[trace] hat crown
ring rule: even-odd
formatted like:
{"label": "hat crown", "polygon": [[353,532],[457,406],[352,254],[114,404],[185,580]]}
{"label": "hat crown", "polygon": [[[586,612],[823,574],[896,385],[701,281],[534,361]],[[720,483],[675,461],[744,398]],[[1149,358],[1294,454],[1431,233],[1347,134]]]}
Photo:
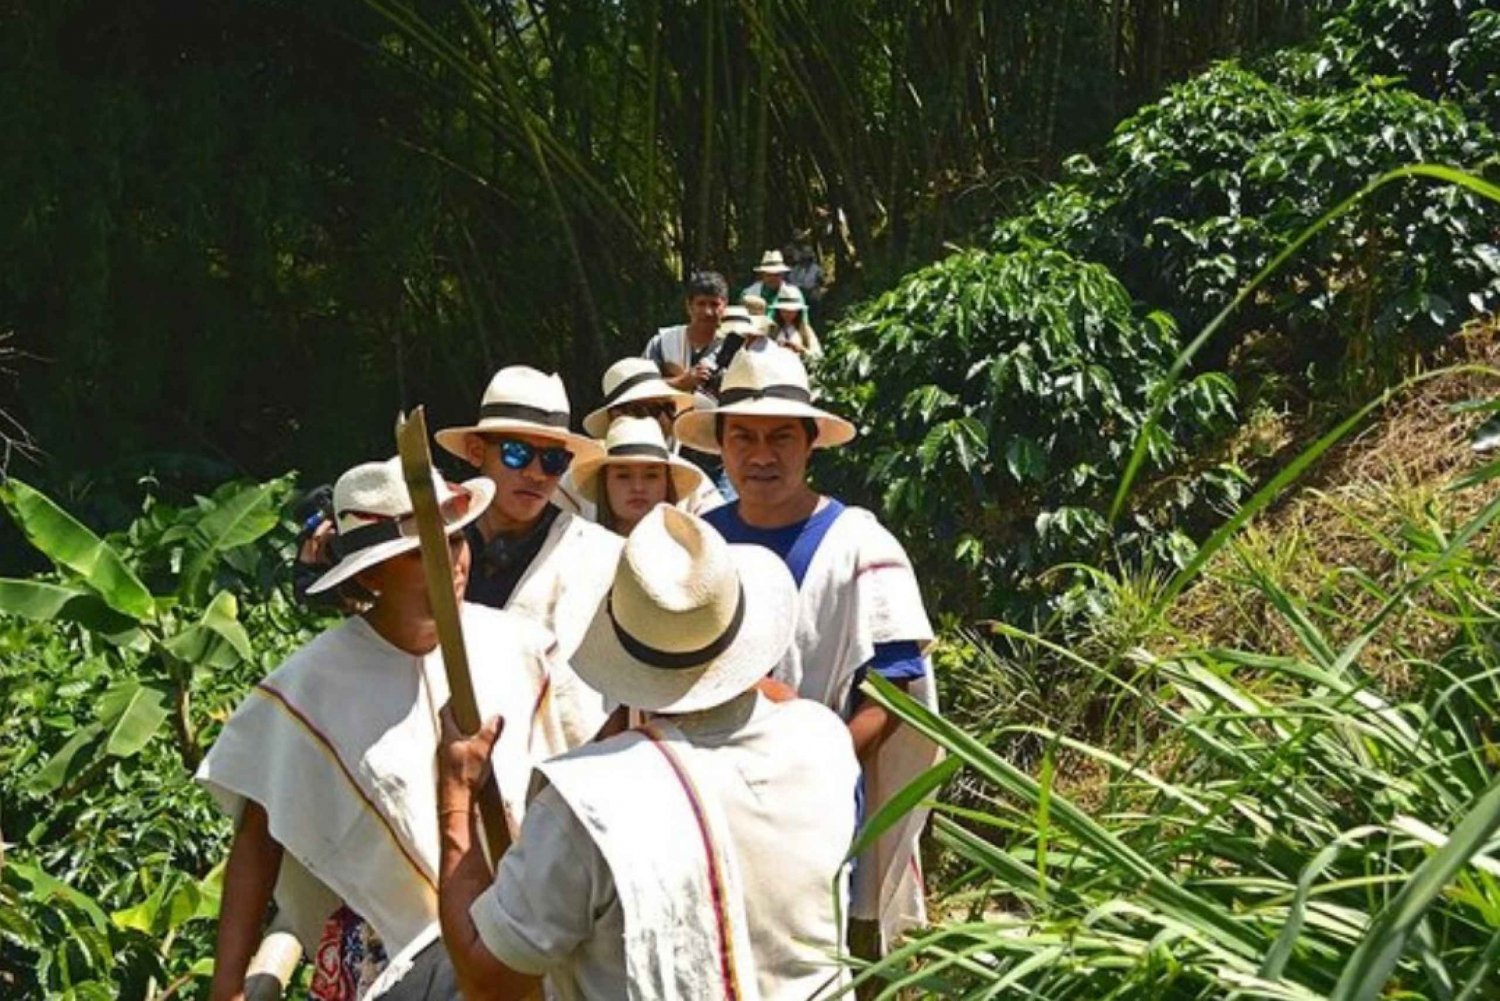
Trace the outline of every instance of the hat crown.
{"label": "hat crown", "polygon": [[609,397],[625,382],[638,377],[660,377],[660,372],[655,363],[646,358],[633,357],[621,359],[608,367],[602,378],[601,388],[605,397]]}
{"label": "hat crown", "polygon": [[665,439],[658,421],[652,418],[628,417],[618,417],[610,423],[605,440],[606,450],[612,453],[623,447],[634,446],[649,446],[660,449],[665,456],[667,449]]}
{"label": "hat crown", "polygon": [[781,286],[774,302],[773,308],[799,308],[805,305],[805,299],[800,288],[788,282]]}
{"label": "hat crown", "polygon": [[741,351],[736,354],[725,373],[720,394],[726,394],[733,390],[762,390],[772,386],[792,386],[810,393],[807,372],[795,353],[782,348],[773,346],[763,351]]}
{"label": "hat crown", "polygon": [[556,373],[544,373],[529,366],[515,365],[505,367],[496,372],[487,386],[481,399],[481,408],[496,406],[518,406],[566,416],[571,412],[565,385]]}
{"label": "hat crown", "polygon": [[658,505],[642,519],[627,539],[608,600],[616,628],[636,644],[670,656],[705,650],[723,639],[742,613],[742,595],[739,575],[727,542],[705,522],[668,505]]}
{"label": "hat crown", "polygon": [[779,267],[784,265],[783,253],[779,250],[768,250],[763,253],[758,269],[763,269],[767,267]]}
{"label": "hat crown", "polygon": [[[333,502],[337,530],[342,533],[374,521],[403,519],[413,515],[414,507],[402,472],[399,456],[387,460],[362,463],[353,467],[340,476],[334,485]],[[432,474],[435,490],[440,504],[452,497],[453,491],[434,470]]]}

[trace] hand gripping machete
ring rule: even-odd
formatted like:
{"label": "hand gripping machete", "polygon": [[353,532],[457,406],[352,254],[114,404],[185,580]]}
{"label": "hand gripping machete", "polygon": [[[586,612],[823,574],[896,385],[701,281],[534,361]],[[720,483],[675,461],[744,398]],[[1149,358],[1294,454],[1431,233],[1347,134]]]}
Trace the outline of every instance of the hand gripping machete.
{"label": "hand gripping machete", "polygon": [[[450,704],[458,729],[467,737],[477,733],[482,724],[473,689],[453,584],[452,567],[446,531],[433,484],[433,470],[423,407],[417,406],[407,418],[398,414],[396,428],[397,445],[404,479],[410,494],[419,535],[422,562],[450,695]],[[499,789],[492,771],[476,795],[491,866],[496,866],[510,840]]]}

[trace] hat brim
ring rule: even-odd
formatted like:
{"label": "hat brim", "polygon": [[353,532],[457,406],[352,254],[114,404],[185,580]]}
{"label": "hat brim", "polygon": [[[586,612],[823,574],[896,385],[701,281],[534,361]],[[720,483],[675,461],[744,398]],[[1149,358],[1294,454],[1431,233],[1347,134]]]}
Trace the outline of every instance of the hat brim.
{"label": "hat brim", "polygon": [[758,266],[753,270],[758,274],[784,274],[789,273],[791,267],[784,264],[778,265],[766,265]]}
{"label": "hat brim", "polygon": [[729,647],[703,666],[683,669],[663,669],[637,660],[621,645],[608,611],[608,596],[602,601],[572,661],[576,673],[593,688],[621,704],[648,712],[683,713],[698,711],[720,705],[750,689],[776,666],[793,641],[796,619],[797,589],[783,561],[768,549],[754,545],[730,545],[744,591],[745,611],[741,627]]}
{"label": "hat brim", "polygon": [[574,456],[575,462],[603,453],[603,447],[592,438],[561,428],[520,420],[505,418],[484,419],[475,425],[443,429],[436,432],[434,438],[438,445],[450,453],[469,462],[465,444],[468,435],[496,435],[511,434],[555,440],[567,446]]}
{"label": "hat brim", "polygon": [[[412,534],[364,548],[341,560],[305,589],[310,594],[325,591],[388,559],[419,547],[420,541],[413,521],[411,527]],[[445,525],[446,535],[451,535],[461,530],[481,516],[489,506],[495,494],[495,484],[486,477],[477,477],[463,482],[460,487],[470,493],[470,502],[465,514]]]}
{"label": "hat brim", "polygon": [[716,416],[736,415],[766,417],[807,418],[817,422],[818,433],[814,448],[833,448],[846,444],[855,437],[856,430],[853,423],[808,404],[777,398],[760,398],[747,400],[721,407],[694,410],[679,416],[674,423],[673,435],[681,445],[703,452],[718,454],[721,450],[714,433]]}
{"label": "hat brim", "polygon": [[[644,400],[659,399],[671,399],[676,407],[676,414],[680,414],[694,405],[692,395],[672,388],[663,381],[658,386],[648,382],[635,386],[607,405],[591,411],[583,420],[582,425],[586,433],[595,439],[603,439],[607,434],[610,421],[609,410]],[[665,386],[667,391],[662,393],[660,386]]]}
{"label": "hat brim", "polygon": [[705,479],[703,472],[694,465],[675,455],[665,459],[647,455],[606,456],[574,464],[573,484],[578,493],[593,504],[598,504],[603,470],[610,465],[642,465],[663,464],[667,466],[678,501],[693,495]]}

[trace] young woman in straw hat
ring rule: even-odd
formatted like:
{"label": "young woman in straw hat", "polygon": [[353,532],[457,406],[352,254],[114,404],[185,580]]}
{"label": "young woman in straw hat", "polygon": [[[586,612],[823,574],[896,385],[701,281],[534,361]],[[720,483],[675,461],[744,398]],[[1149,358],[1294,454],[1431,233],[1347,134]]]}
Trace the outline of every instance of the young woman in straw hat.
{"label": "young woman in straw hat", "polygon": [[596,522],[624,537],[657,504],[684,505],[694,497],[706,478],[696,466],[678,457],[669,450],[657,422],[649,418],[620,417],[611,423],[605,441],[605,454],[579,463],[574,473],[574,485],[581,495],[595,506]]}
{"label": "young woman in straw hat", "polygon": [[[239,998],[269,900],[277,902],[277,924],[295,933],[316,963],[312,995],[319,998],[357,998],[388,958],[437,933],[438,828],[432,763],[440,731],[437,712],[448,696],[409,497],[397,459],[357,465],[339,478],[333,490],[335,564],[308,589],[315,593],[356,581],[370,598],[369,607],[319,635],[253,688],[225,725],[196,776],[238,824],[225,870],[212,993],[213,998]],[[510,821],[519,826],[533,762],[582,744],[597,730],[570,730],[557,707],[573,698],[565,686],[581,684],[556,660],[554,639],[543,628],[511,613],[465,604],[461,613],[477,700],[487,714],[501,713],[510,725],[494,751],[494,769]],[[435,482],[452,549],[455,592],[462,594],[470,566],[463,530],[485,511],[496,489],[481,476],[457,486]]]}
{"label": "young woman in straw hat", "polygon": [[808,308],[802,291],[796,286],[786,282],[772,305],[776,330],[775,336],[778,343],[810,360],[821,355],[821,345],[808,319]]}

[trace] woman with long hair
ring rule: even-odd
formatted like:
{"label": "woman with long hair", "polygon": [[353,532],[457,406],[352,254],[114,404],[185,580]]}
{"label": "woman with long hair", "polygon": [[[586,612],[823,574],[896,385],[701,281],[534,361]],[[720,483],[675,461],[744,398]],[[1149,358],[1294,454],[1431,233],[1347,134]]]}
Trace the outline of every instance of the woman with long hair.
{"label": "woman with long hair", "polygon": [[705,476],[697,467],[673,454],[667,446],[659,424],[650,418],[620,417],[610,424],[605,441],[606,455],[575,464],[574,481],[580,493],[596,505],[596,519],[600,525],[625,536],[658,503],[680,506],[696,492]]}
{"label": "woman with long hair", "polygon": [[808,319],[808,308],[803,294],[797,286],[786,282],[781,288],[772,306],[772,313],[776,329],[774,334],[777,343],[803,356],[804,360],[810,360],[821,356],[821,347],[817,336]]}

